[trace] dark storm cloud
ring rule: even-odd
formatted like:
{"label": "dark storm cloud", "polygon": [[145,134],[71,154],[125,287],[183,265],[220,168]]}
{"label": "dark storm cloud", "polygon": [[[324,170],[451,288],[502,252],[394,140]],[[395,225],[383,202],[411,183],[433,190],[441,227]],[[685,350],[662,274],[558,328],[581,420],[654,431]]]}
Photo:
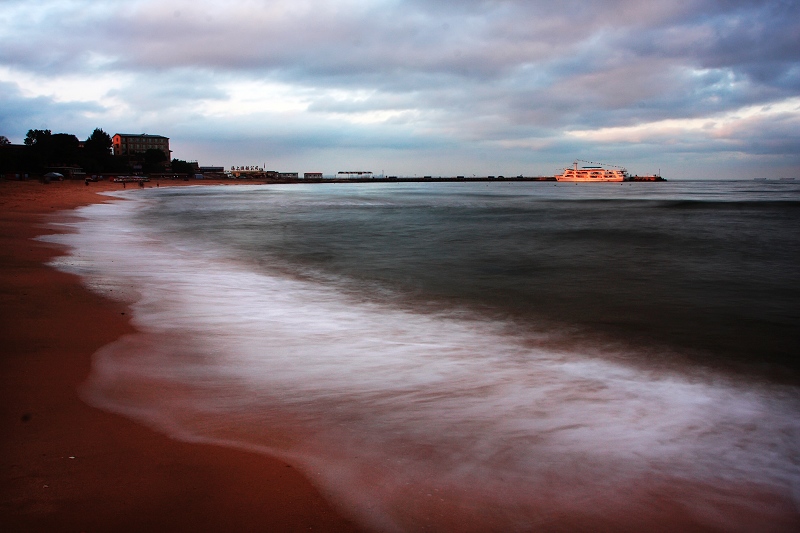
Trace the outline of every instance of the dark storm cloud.
{"label": "dark storm cloud", "polygon": [[618,75],[620,67],[637,68],[636,76],[659,76],[664,68],[731,69],[755,84],[774,85],[776,90],[796,90],[800,9],[795,2],[719,2],[645,3],[626,0],[598,2],[384,2],[343,4],[321,3],[318,9],[277,10],[281,2],[236,2],[214,9],[201,3],[193,11],[190,3],[132,3],[129,9],[98,11],[86,4],[87,17],[63,16],[72,2],[22,27],[49,25],[54,30],[42,39],[3,40],[3,62],[47,69],[73,69],[89,61],[89,52],[98,51],[113,58],[107,68],[145,70],[198,68],[219,71],[240,71],[248,75],[273,75],[314,85],[320,79],[341,87],[364,86],[401,91],[452,83],[455,79],[471,85],[496,82],[525,83],[519,71],[531,65],[561,84],[609,75],[596,86],[579,85],[581,93],[604,100],[607,92],[625,88],[637,79]]}

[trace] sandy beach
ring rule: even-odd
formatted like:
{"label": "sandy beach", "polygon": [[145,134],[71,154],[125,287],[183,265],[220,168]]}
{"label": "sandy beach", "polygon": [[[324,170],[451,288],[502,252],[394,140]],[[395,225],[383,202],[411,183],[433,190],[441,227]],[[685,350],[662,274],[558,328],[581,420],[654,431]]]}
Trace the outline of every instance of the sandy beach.
{"label": "sandy beach", "polygon": [[[4,531],[357,531],[355,526],[340,516],[293,466],[265,456],[212,446],[178,442],[124,418],[92,408],[80,400],[77,390],[90,371],[92,354],[102,346],[133,330],[125,307],[85,290],[78,278],[46,266],[46,261],[62,252],[58,247],[31,239],[56,230],[46,224],[57,219],[55,214],[88,203],[108,201],[97,192],[122,189],[121,183],[69,181],[49,183],[0,181],[0,311],[2,438],[0,452],[3,480],[0,492],[0,522]],[[168,182],[161,186],[193,184],[197,182]]]}

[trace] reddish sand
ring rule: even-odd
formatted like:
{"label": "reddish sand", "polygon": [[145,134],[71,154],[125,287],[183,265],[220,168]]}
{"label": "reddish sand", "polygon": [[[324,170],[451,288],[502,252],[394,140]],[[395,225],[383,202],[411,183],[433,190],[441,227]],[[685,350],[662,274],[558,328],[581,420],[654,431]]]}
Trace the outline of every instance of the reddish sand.
{"label": "reddish sand", "polygon": [[[89,407],[78,398],[77,389],[89,372],[92,352],[132,329],[124,305],[104,299],[86,290],[77,278],[43,265],[63,250],[31,239],[54,230],[45,227],[51,213],[107,199],[98,191],[122,189],[121,185],[108,182],[14,182],[0,181],[0,393],[2,409],[0,528],[7,531],[357,531],[356,526],[342,518],[291,465],[268,457],[220,447],[179,442],[118,416]],[[161,182],[165,185],[198,184],[194,182]]]}

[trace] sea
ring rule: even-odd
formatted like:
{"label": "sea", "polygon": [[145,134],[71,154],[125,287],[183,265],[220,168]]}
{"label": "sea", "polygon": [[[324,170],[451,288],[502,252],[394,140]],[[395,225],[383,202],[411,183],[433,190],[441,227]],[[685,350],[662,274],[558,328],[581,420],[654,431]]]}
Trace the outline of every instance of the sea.
{"label": "sea", "polygon": [[60,224],[66,233],[42,238],[64,244],[69,251],[52,264],[80,276],[93,291],[129,303],[136,331],[98,350],[80,395],[91,405],[126,416],[181,440],[219,444],[281,457],[302,471],[341,513],[369,531],[403,532],[624,531],[791,531],[800,529],[800,182],[679,180],[656,183],[471,182],[467,183],[341,183],[234,186],[159,187],[113,193],[108,202],[82,207]]}

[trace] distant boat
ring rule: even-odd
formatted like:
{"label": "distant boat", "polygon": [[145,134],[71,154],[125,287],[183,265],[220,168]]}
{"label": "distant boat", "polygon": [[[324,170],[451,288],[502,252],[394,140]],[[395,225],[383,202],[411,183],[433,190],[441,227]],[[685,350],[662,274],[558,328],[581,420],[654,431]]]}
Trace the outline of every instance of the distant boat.
{"label": "distant boat", "polygon": [[780,181],[793,181],[796,179],[793,177],[783,177],[785,178],[780,178]]}
{"label": "distant boat", "polygon": [[755,181],[767,181],[767,178],[754,178]]}
{"label": "distant boat", "polygon": [[574,168],[565,168],[561,174],[555,176],[557,181],[576,182],[615,182],[628,181],[630,177],[626,169],[622,167],[607,169],[602,166],[597,165],[578,167],[578,161],[574,161]]}

